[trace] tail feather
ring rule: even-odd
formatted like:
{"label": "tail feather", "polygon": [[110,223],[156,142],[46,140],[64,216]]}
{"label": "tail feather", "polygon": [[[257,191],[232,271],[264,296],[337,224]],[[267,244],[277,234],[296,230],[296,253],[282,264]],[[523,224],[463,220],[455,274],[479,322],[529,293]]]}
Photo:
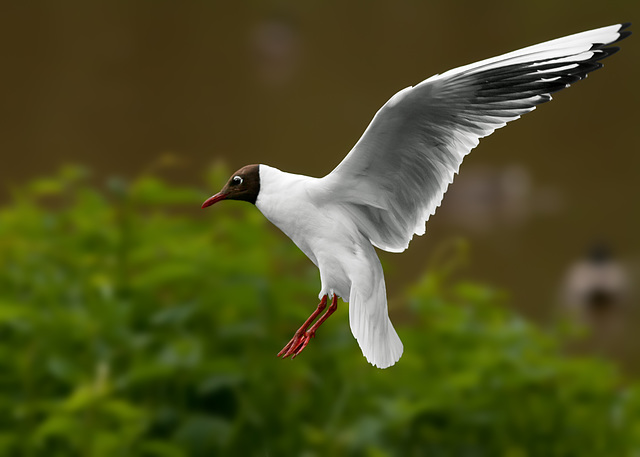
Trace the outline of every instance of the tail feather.
{"label": "tail feather", "polygon": [[368,362],[379,368],[387,368],[395,364],[400,358],[403,352],[403,345],[392,324],[388,315],[384,282],[382,281],[373,293],[363,294],[354,287],[351,291],[349,302],[349,316],[351,330]]}

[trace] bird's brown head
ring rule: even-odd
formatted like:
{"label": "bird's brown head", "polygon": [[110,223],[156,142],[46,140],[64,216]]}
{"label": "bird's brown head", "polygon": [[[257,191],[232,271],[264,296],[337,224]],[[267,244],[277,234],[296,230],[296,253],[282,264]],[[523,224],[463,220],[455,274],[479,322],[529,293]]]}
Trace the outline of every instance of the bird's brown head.
{"label": "bird's brown head", "polygon": [[212,196],[203,203],[202,208],[205,208],[223,200],[237,200],[246,201],[255,204],[260,188],[259,165],[247,165],[234,173],[219,193]]}

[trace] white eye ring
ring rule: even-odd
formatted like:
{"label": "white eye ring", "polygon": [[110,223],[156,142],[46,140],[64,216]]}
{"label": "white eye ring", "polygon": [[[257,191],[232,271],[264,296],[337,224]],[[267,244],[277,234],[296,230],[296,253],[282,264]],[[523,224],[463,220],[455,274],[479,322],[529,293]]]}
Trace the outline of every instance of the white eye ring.
{"label": "white eye ring", "polygon": [[235,186],[236,185],[242,184],[243,180],[242,177],[238,176],[234,176],[232,180],[232,182]]}

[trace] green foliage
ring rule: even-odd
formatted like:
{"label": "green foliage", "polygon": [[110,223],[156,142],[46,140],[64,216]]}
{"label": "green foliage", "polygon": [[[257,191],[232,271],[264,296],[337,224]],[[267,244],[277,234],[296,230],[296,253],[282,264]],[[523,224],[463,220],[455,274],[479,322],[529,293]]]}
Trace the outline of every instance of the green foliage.
{"label": "green foliage", "polygon": [[[104,191],[89,184],[84,170],[69,167],[54,178],[37,181],[15,192],[14,203],[0,211],[0,456],[150,456],[165,457],[227,455],[507,456],[637,456],[640,445],[640,394],[636,386],[622,387],[618,374],[604,361],[564,358],[551,338],[501,307],[502,294],[476,283],[446,281],[446,268],[434,269],[400,299],[394,311],[406,353],[397,365],[384,371],[368,366],[349,330],[345,305],[321,329],[317,337],[296,361],[280,361],[274,356],[314,307],[319,283],[317,272],[286,238],[272,230],[254,207],[232,202],[201,212],[198,205],[207,195],[196,190],[171,187],[157,178],[143,177],[130,184],[113,179]],[[227,172],[218,168],[211,173],[211,189],[218,188]]]}

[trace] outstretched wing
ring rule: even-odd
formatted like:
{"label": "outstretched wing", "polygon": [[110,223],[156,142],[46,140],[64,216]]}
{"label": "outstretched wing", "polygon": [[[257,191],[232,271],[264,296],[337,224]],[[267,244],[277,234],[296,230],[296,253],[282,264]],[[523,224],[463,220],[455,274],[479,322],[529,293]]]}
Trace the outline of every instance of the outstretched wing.
{"label": "outstretched wing", "polygon": [[590,72],[601,67],[599,61],[619,50],[610,45],[630,35],[625,29],[631,24],[618,24],[560,38],[451,70],[396,93],[377,113],[359,141],[340,164],[323,180],[326,187],[354,216],[361,229],[374,245],[387,251],[400,252],[407,248],[413,234],[424,235],[426,222],[440,204],[444,194],[465,156],[476,146],[481,138],[532,110],[539,104],[551,100],[551,93],[558,91],[583,78]]}

